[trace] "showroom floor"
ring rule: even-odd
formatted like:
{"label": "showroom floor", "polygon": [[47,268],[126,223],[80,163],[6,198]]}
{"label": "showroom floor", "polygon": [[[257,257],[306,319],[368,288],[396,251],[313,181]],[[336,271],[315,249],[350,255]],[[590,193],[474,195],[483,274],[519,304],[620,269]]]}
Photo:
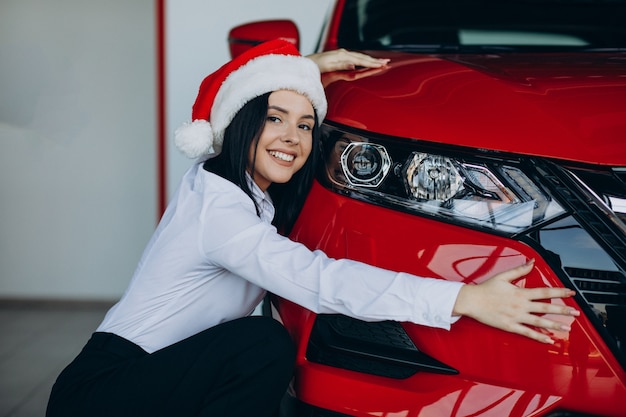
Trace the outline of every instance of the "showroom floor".
{"label": "showroom floor", "polygon": [[51,387],[60,371],[74,358],[102,319],[110,304],[106,303],[80,303],[0,301],[0,417],[44,417],[47,402]]}

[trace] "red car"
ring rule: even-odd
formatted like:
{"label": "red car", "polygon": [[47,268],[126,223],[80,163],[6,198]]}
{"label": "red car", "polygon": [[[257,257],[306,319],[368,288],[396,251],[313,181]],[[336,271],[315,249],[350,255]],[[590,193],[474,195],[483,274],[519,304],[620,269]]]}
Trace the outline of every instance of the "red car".
{"label": "red car", "polygon": [[[463,318],[448,331],[406,323],[384,322],[368,323],[337,315],[318,315],[274,296],[273,311],[290,332],[298,346],[297,371],[284,414],[300,416],[475,416],[626,416],[626,2],[618,0],[464,0],[338,0],[322,34],[318,50],[345,48],[392,59],[385,69],[325,74],[324,79],[330,107],[323,128],[323,165],[291,237],[333,257],[355,259],[386,268],[473,284],[534,257],[536,269],[517,285],[575,288],[578,296],[564,302],[584,313],[578,319],[556,318],[572,325],[572,331],[553,334],[558,343],[549,346]],[[235,55],[253,43],[279,36],[298,42],[298,30],[290,21],[256,22],[233,29],[230,35],[231,52]]]}

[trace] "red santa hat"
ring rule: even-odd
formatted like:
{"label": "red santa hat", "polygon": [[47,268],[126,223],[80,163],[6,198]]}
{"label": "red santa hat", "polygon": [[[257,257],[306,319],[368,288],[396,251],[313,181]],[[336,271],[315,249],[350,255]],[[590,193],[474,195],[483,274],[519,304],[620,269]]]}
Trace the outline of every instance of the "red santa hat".
{"label": "red santa hat", "polygon": [[263,94],[279,90],[291,90],[304,95],[310,100],[320,121],[324,119],[327,109],[327,103],[320,77],[320,70],[313,61],[300,55],[296,47],[290,42],[283,40],[273,40],[254,47],[235,58],[204,79],[200,86],[198,95],[192,109],[192,121],[176,129],[174,141],[178,149],[188,157],[206,159],[209,155],[221,152],[224,132],[238,111],[249,101]]}

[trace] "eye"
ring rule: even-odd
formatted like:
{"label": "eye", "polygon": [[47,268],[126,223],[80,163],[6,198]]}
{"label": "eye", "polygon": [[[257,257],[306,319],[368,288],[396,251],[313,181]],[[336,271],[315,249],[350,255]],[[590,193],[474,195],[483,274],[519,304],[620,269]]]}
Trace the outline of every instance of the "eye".
{"label": "eye", "polygon": [[280,123],[281,121],[280,117],[271,115],[268,115],[266,119],[269,122],[276,123]]}
{"label": "eye", "polygon": [[311,131],[312,130],[312,126],[308,124],[304,123],[299,125],[300,128],[307,131]]}

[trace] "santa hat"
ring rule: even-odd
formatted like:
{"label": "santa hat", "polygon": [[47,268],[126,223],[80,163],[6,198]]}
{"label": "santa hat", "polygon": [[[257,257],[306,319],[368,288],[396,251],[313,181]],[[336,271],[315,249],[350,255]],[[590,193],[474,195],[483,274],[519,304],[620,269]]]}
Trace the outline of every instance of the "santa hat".
{"label": "santa hat", "polygon": [[327,109],[327,103],[320,77],[320,70],[313,61],[300,55],[296,47],[290,42],[283,40],[273,40],[254,47],[241,54],[205,78],[200,86],[198,95],[192,110],[192,122],[179,127],[175,133],[175,143],[178,149],[188,157],[206,159],[209,155],[221,152],[224,132],[238,111],[249,101],[266,93],[281,90],[291,90],[304,95],[310,100],[320,121],[324,119]]}

